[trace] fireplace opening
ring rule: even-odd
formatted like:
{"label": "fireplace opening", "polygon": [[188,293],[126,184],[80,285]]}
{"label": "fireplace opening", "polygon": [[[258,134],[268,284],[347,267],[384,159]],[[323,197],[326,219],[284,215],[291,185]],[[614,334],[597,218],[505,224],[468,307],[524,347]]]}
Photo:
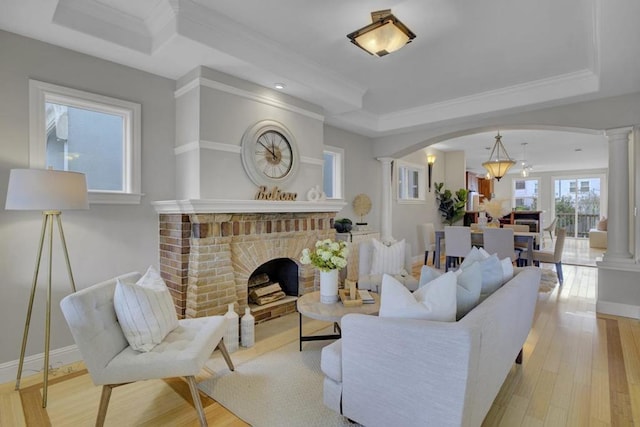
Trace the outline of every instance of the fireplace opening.
{"label": "fireplace opening", "polygon": [[251,275],[248,280],[248,303],[252,304],[261,305],[267,304],[284,298],[287,296],[298,296],[298,265],[292,260],[288,258],[276,258],[265,263],[258,267]]}

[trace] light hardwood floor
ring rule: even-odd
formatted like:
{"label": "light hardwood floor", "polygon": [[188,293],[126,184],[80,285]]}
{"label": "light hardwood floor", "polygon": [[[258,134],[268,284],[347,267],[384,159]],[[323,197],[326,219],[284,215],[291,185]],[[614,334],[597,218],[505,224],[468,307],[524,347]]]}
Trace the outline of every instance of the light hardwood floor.
{"label": "light hardwood floor", "polygon": [[[525,345],[523,366],[514,365],[482,426],[640,426],[640,322],[628,318],[595,315],[597,270],[593,268],[567,265],[564,269],[565,283],[549,294],[540,294],[534,326]],[[0,385],[0,426],[93,426],[101,388],[93,386],[81,363],[56,370],[56,377],[50,381],[48,409],[40,409],[40,374],[24,380],[21,392],[13,391],[13,383]],[[191,405],[187,384],[180,380],[142,382],[114,389],[106,425],[119,426],[141,425],[156,426],[197,425],[196,413]],[[252,350],[231,354],[237,362],[275,348],[297,337],[297,316],[261,324],[256,331],[257,343]],[[243,422],[217,403],[203,395],[203,403],[210,426],[246,426]]]}

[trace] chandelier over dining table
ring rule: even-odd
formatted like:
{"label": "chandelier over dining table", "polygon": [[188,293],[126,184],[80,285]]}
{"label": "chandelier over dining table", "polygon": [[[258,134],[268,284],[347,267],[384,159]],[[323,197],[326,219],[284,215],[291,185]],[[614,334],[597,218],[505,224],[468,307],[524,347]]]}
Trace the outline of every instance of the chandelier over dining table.
{"label": "chandelier over dining table", "polygon": [[495,137],[496,141],[492,150],[488,161],[481,164],[487,170],[490,175],[499,181],[516,162],[511,159],[508,154],[501,141],[501,136],[499,131]]}

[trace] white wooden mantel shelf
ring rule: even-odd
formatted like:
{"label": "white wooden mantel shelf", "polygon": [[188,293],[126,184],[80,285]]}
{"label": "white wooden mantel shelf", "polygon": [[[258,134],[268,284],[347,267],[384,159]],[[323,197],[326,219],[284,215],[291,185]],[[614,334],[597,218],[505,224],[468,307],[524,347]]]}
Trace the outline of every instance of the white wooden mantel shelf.
{"label": "white wooden mantel shelf", "polygon": [[270,213],[299,212],[338,212],[344,208],[347,203],[343,201],[274,201],[252,200],[233,200],[211,199],[190,199],[188,200],[175,200],[157,201],[151,203],[158,214],[186,214],[209,213]]}

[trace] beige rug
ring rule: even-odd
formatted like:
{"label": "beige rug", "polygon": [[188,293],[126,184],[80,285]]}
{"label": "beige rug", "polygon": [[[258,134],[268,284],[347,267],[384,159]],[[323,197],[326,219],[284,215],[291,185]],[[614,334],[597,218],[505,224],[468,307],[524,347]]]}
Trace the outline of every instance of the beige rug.
{"label": "beige rug", "polygon": [[249,424],[256,427],[306,426],[304,427],[357,426],[348,422],[345,418],[324,406],[322,394],[323,375],[320,368],[320,350],[331,341],[313,342],[305,343],[304,350],[300,353],[297,340],[248,361],[237,364],[234,372],[229,372],[221,358],[215,358],[207,363],[207,369],[217,373],[213,377],[202,382],[198,386],[202,391]]}
{"label": "beige rug", "polygon": [[542,271],[541,279],[540,283],[539,292],[547,293],[553,291],[558,283],[558,278],[556,272],[553,270],[543,268]]}

